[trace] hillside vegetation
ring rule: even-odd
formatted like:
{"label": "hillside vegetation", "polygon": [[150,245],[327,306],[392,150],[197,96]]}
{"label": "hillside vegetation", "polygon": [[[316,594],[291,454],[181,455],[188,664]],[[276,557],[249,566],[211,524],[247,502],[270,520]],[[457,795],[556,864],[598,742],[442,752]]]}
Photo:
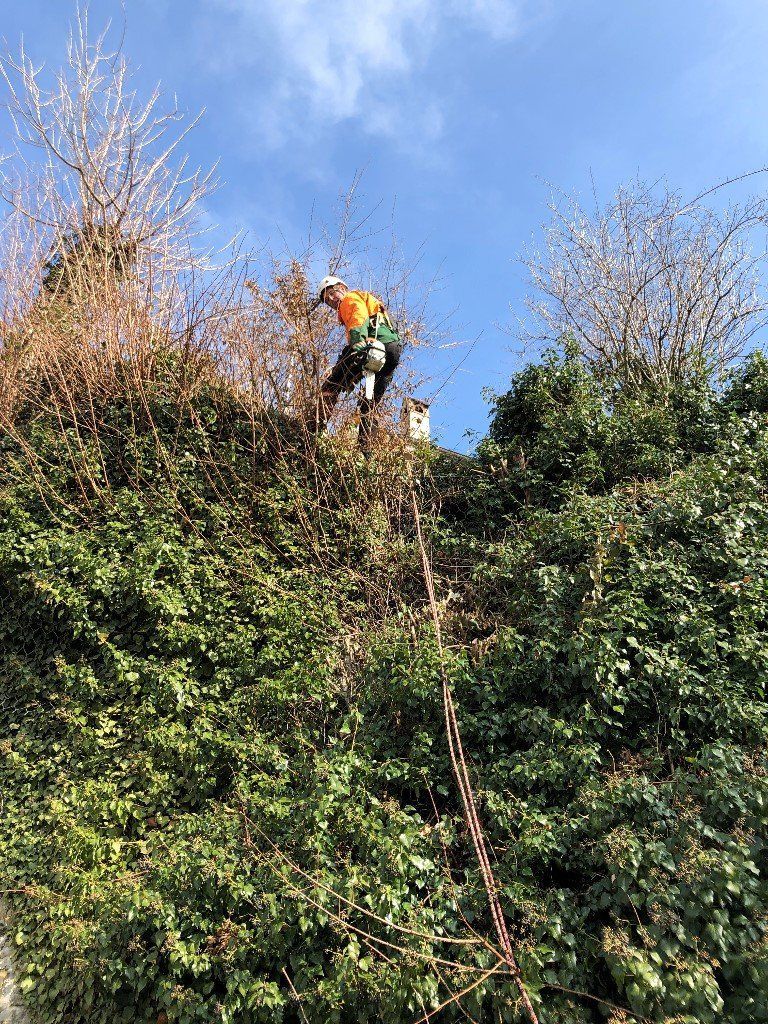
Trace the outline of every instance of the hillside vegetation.
{"label": "hillside vegetation", "polygon": [[408,268],[389,260],[366,274],[361,245],[377,233],[346,204],[338,239],[266,268],[235,246],[207,252],[199,224],[209,222],[213,174],[187,166],[178,108],[162,112],[158,92],[142,103],[121,54],[87,40],[87,9],[78,14],[63,73],[52,77],[26,55],[0,59],[13,135],[0,179],[5,205],[0,227],[0,912],[36,1024],[517,1024],[721,1024],[768,1023],[768,776],[766,772],[768,629],[768,363],[760,352],[738,359],[768,322],[768,303],[751,243],[768,222],[768,198],[716,210],[653,187],[633,185],[595,213],[555,208],[542,255],[532,256],[533,334],[555,347],[495,397],[489,433],[469,460],[410,445],[395,427],[390,403],[370,460],[357,453],[351,399],[337,409],[330,435],[311,436],[320,385],[340,346],[333,316],[312,307],[311,266],[377,284],[409,350],[429,333],[407,299]]}
{"label": "hillside vegetation", "polygon": [[[608,403],[598,379],[567,353],[524,370],[500,399],[477,466],[466,469],[387,446],[363,466],[339,439],[308,449],[283,420],[254,421],[204,366],[193,383],[172,358],[158,364],[137,395],[127,380],[103,396],[97,436],[88,417],[23,404],[2,443],[0,557],[2,884],[13,912],[29,1002],[42,1022],[129,1021],[417,1021],[463,991],[439,1013],[442,1020],[518,1021],[516,992],[496,959],[486,901],[455,793],[443,722],[441,672],[453,688],[483,821],[523,975],[542,1021],[756,1022],[767,1019],[765,730],[768,371],[761,355],[747,361],[724,392],[690,386],[656,404],[640,397]],[[446,650],[440,664],[412,517],[414,492],[431,553]]]}

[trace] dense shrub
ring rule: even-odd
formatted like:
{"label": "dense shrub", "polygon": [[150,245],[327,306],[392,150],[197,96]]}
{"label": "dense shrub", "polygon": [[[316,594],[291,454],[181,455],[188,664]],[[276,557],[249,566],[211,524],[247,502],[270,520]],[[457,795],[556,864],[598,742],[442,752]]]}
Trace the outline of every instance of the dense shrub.
{"label": "dense shrub", "polygon": [[[507,872],[517,899],[540,912],[539,936],[550,951],[543,977],[558,984],[606,996],[651,1020],[755,1021],[768,1019],[764,996],[768,983],[765,937],[768,801],[765,749],[767,713],[765,686],[768,511],[765,502],[766,443],[744,436],[745,445],[700,461],[692,472],[607,498],[576,496],[555,514],[534,509],[515,533],[484,549],[464,597],[475,618],[460,633],[464,647],[479,653],[468,665],[464,705],[468,744],[479,761],[497,848],[507,850]],[[620,995],[611,996],[610,976]]]}
{"label": "dense shrub", "polygon": [[[766,367],[755,356],[721,395],[699,387],[654,401],[611,397],[574,360],[553,358],[524,372],[501,400],[477,467],[435,467],[438,495],[423,483],[419,498],[434,560],[447,654],[439,663],[408,508],[408,466],[351,463],[322,445],[316,458],[277,443],[289,426],[247,422],[214,386],[182,414],[170,388],[153,392],[144,423],[119,399],[100,413],[113,426],[95,446],[75,444],[70,426],[38,414],[25,425],[25,444],[3,442],[0,541],[0,736],[0,870],[15,919],[29,1001],[43,1022],[113,1021],[415,1021],[482,977],[493,957],[472,935],[492,935],[483,893],[460,816],[443,735],[440,675],[453,685],[503,897],[526,980],[545,1024],[634,1019],[683,1024],[768,1022],[766,693],[768,598],[768,441],[761,402]],[[512,985],[496,974],[441,1011],[445,1020],[519,1021]]]}
{"label": "dense shrub", "polygon": [[693,455],[714,451],[725,414],[710,384],[695,380],[662,393],[625,394],[590,372],[572,353],[552,353],[540,364],[528,367],[514,379],[511,391],[494,399],[494,413],[487,441],[481,445],[481,456],[488,464],[504,457],[517,493],[524,494],[528,503],[555,505],[577,487],[591,493],[604,493],[625,480],[660,478],[685,465]]}

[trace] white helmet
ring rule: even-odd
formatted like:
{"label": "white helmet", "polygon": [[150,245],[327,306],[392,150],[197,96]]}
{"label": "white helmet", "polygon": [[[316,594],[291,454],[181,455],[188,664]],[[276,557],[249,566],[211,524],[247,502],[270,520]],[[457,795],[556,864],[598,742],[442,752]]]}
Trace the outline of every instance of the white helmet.
{"label": "white helmet", "polygon": [[335,286],[341,284],[346,286],[345,282],[336,276],[329,275],[323,278],[319,283],[316,304],[320,304],[323,300],[324,293],[327,289]]}

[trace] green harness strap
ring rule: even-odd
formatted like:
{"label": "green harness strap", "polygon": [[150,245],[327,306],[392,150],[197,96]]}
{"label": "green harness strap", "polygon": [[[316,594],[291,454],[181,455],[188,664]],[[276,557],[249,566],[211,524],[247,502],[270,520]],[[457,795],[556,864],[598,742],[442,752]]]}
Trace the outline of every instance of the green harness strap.
{"label": "green harness strap", "polygon": [[[392,341],[400,341],[399,336],[390,319],[386,310],[383,308],[369,317],[367,334],[365,338],[360,337],[358,341],[352,343],[353,350],[357,352],[363,352],[370,347],[371,341],[380,340],[386,343]],[[380,333],[383,327],[383,332],[380,338]],[[355,332],[360,329],[356,327]]]}

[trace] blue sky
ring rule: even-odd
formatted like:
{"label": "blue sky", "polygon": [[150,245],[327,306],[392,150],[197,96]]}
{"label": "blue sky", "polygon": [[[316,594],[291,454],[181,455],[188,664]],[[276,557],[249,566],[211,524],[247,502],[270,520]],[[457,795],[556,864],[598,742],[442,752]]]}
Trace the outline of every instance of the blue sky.
{"label": "blue sky", "polygon": [[[340,196],[363,168],[362,203],[383,226],[391,220],[405,256],[420,253],[418,279],[440,278],[428,308],[435,322],[450,314],[450,347],[414,353],[418,370],[434,379],[421,389],[426,397],[439,388],[457,360],[467,358],[440,391],[432,414],[444,443],[466,450],[465,431],[483,432],[488,416],[482,388],[502,390],[523,359],[513,336],[500,329],[525,315],[526,274],[517,257],[539,237],[552,187],[588,198],[593,183],[601,200],[634,176],[667,182],[691,198],[709,185],[768,163],[768,76],[768,6],[761,0],[676,0],[666,3],[595,0],[187,0],[126,0],[126,52],[138,69],[138,84],[148,90],[157,80],[190,111],[207,110],[188,147],[195,161],[220,160],[222,187],[209,203],[209,214],[223,229],[246,228],[252,244],[301,251],[312,215],[332,221]],[[54,67],[63,60],[67,25],[73,9],[66,0],[2,0],[2,35],[14,51],[22,34],[30,54]],[[91,22],[98,28],[110,17],[122,25],[121,7],[111,0],[91,0]],[[371,243],[387,245],[387,231]]]}

